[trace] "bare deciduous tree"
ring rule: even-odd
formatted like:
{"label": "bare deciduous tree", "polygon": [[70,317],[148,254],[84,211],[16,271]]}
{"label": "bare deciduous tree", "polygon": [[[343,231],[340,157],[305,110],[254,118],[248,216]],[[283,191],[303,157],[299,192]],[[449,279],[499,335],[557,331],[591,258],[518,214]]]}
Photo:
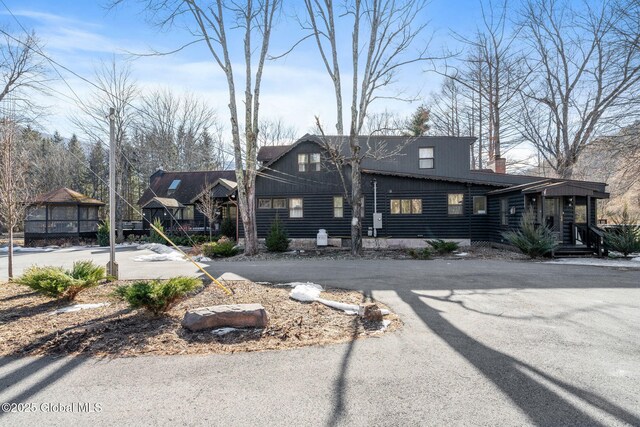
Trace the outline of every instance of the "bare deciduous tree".
{"label": "bare deciduous tree", "polygon": [[30,193],[30,187],[27,181],[29,163],[25,152],[17,147],[16,125],[14,121],[4,117],[0,122],[0,222],[7,230],[9,235],[8,258],[8,278],[13,279],[13,246],[14,242],[13,233],[24,219],[26,206]]}
{"label": "bare deciduous tree", "polygon": [[258,143],[258,147],[268,146],[292,144],[300,135],[295,127],[286,125],[281,117],[277,119],[262,119],[259,124]]}
{"label": "bare deciduous tree", "polygon": [[138,94],[138,90],[131,76],[131,71],[128,65],[118,65],[114,59],[111,63],[103,63],[95,70],[95,83],[97,88],[91,97],[80,104],[82,115],[71,117],[72,122],[85,136],[85,140],[101,142],[105,147],[109,147],[109,123],[107,117],[110,106],[115,109],[116,183],[116,192],[120,197],[116,196],[116,210],[118,241],[124,241],[123,223],[126,204],[124,200],[129,192],[134,166],[128,158],[128,140],[135,117],[132,105]]}
{"label": "bare deciduous tree", "polygon": [[[378,99],[385,97],[384,89],[394,83],[397,75],[404,66],[429,59],[426,55],[427,43],[423,44],[415,53],[409,50],[415,47],[426,23],[419,21],[426,5],[424,1],[351,0],[340,5],[345,11],[337,11],[333,0],[305,0],[306,20],[302,25],[314,39],[325,68],[333,84],[336,104],[336,128],[339,138],[327,138],[318,119],[317,124],[325,144],[328,155],[334,162],[344,184],[346,180],[342,176],[345,165],[350,165],[350,190],[347,198],[352,208],[351,235],[351,254],[358,255],[362,251],[362,189],[361,166],[362,160],[369,155],[379,156],[388,154],[382,146],[368,148],[362,144],[369,139],[361,137],[371,104]],[[352,77],[349,127],[345,130],[343,114],[343,89],[339,47],[347,44],[340,43],[337,35],[336,16],[340,19],[349,20],[349,26],[353,29],[349,54]],[[387,95],[398,100],[400,95]],[[350,148],[346,151],[342,149],[345,144]],[[345,159],[344,152],[349,152]]]}
{"label": "bare deciduous tree", "polygon": [[[216,0],[209,2],[194,0],[140,0],[159,26],[170,27],[178,20],[187,25],[190,32],[196,39],[187,44],[203,42],[220,70],[224,72],[228,88],[231,131],[240,213],[242,218],[245,241],[245,254],[252,255],[258,251],[255,215],[255,181],[257,169],[257,153],[259,129],[260,93],[264,67],[269,48],[274,21],[281,7],[282,0],[256,0],[234,1]],[[234,30],[240,30],[243,36],[244,84],[244,125],[240,123],[242,116],[238,108],[237,91],[232,59],[233,43],[229,38]],[[115,0],[116,4],[123,0]]]}
{"label": "bare deciduous tree", "polygon": [[582,4],[574,8],[570,3],[552,0],[529,0],[522,15],[523,39],[530,43],[531,51],[525,62],[531,75],[521,93],[523,102],[521,121],[524,137],[532,143],[560,177],[571,178],[576,160],[589,142],[602,135],[610,134],[637,118],[640,96],[640,6],[637,1],[604,2],[596,5]]}
{"label": "bare deciduous tree", "polygon": [[209,183],[205,183],[203,186],[202,191],[197,202],[196,207],[209,221],[209,237],[211,241],[212,235],[212,229],[213,225],[217,219],[220,215],[220,209],[222,205],[218,199],[213,196]]}

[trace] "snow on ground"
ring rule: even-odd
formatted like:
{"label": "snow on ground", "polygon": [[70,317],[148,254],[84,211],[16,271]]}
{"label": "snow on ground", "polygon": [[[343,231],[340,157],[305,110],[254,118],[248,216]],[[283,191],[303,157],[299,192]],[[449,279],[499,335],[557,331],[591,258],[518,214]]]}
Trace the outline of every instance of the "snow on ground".
{"label": "snow on ground", "polygon": [[640,269],[640,257],[634,257],[636,258],[624,259],[609,259],[605,258],[601,259],[595,258],[562,258],[546,262],[544,263],[551,264],[576,265],[587,266],[612,267],[637,268]]}
{"label": "snow on ground", "polygon": [[137,249],[140,250],[146,249],[155,252],[154,254],[144,255],[139,255],[131,259],[136,262],[148,262],[171,261],[185,261],[186,259],[181,253],[174,249],[162,244],[152,243],[147,243],[149,244],[138,245]]}
{"label": "snow on ground", "polygon": [[[54,248],[44,247],[27,247],[15,246],[13,247],[13,251],[14,253],[23,252],[50,252],[54,250]],[[9,248],[10,247],[6,246],[4,247],[0,247],[0,253],[8,253]]]}
{"label": "snow on ground", "polygon": [[54,315],[65,313],[73,312],[82,310],[91,309],[97,308],[110,305],[106,301],[105,303],[83,304],[77,304],[61,308],[54,311],[49,314]]}

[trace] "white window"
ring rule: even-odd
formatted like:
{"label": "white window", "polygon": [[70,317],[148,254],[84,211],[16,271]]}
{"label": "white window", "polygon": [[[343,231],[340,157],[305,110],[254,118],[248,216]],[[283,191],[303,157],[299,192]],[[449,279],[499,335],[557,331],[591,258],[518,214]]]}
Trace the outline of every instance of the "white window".
{"label": "white window", "polygon": [[333,214],[334,218],[342,218],[344,214],[344,198],[341,196],[334,196],[333,199]]}
{"label": "white window", "polygon": [[316,171],[320,171],[321,161],[320,153],[313,153],[309,154],[298,154],[298,168],[299,172]]}
{"label": "white window", "polygon": [[434,169],[434,147],[424,147],[419,149],[419,169]]}
{"label": "white window", "polygon": [[303,216],[303,199],[301,198],[290,198],[289,201],[289,217],[292,218],[302,218]]}
{"label": "white window", "polygon": [[308,154],[298,154],[298,168],[299,172],[305,172],[308,170],[309,156]]}
{"label": "white window", "polygon": [[486,214],[487,212],[486,207],[487,199],[486,201],[486,196],[474,196],[473,199],[473,214]]}
{"label": "white window", "polygon": [[464,193],[453,193],[448,195],[448,215],[463,215],[464,211],[463,212]]}
{"label": "white window", "polygon": [[321,161],[320,153],[314,153],[310,154],[310,165],[309,170],[312,171],[320,171]]}

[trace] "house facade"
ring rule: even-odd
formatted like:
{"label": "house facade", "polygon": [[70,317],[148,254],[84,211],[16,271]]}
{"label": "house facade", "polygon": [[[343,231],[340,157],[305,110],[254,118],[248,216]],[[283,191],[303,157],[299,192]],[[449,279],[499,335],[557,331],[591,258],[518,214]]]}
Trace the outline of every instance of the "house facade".
{"label": "house facade", "polygon": [[[425,246],[428,239],[446,239],[468,244],[475,242],[505,242],[501,233],[518,227],[525,209],[532,209],[536,216],[536,222],[550,227],[564,247],[593,250],[597,239],[597,200],[608,197],[604,183],[554,179],[470,169],[470,147],[475,138],[443,137],[425,137],[411,138],[392,136],[362,138],[362,150],[371,154],[362,160],[363,226],[363,245],[372,248]],[[262,148],[258,154],[260,168],[256,183],[256,203],[258,238],[264,238],[276,216],[283,222],[295,245],[314,247],[318,230],[326,230],[331,245],[348,246],[350,237],[351,208],[345,196],[345,186],[350,193],[350,172],[348,163],[338,169],[325,148],[332,147],[337,156],[348,156],[348,143],[337,136],[320,137],[306,134],[292,145]]]}

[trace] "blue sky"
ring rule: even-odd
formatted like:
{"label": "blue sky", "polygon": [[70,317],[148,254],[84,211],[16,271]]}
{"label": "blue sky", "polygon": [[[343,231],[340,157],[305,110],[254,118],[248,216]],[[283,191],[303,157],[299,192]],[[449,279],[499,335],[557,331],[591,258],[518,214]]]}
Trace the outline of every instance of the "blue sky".
{"label": "blue sky", "polygon": [[[92,1],[2,0],[24,27],[34,30],[44,44],[46,52],[57,61],[88,79],[92,79],[95,67],[102,61],[110,61],[113,56],[119,59],[128,57],[127,52],[149,52],[152,48],[161,51],[176,48],[189,39],[189,35],[178,29],[164,33],[147,22],[136,1],[130,1],[111,11]],[[315,114],[328,123],[334,123],[332,86],[323,68],[312,41],[308,41],[282,59],[266,64],[262,94],[262,117],[281,118],[297,128],[300,134],[312,130]],[[170,56],[138,58],[131,63],[132,74],[142,92],[156,88],[171,87],[177,92],[192,92],[215,107],[224,123],[228,123],[226,82],[208,52],[201,46],[195,46]],[[456,43],[451,36],[451,31],[465,34],[474,29],[480,16],[479,0],[433,0],[419,19],[430,22],[424,40],[434,33],[431,43],[433,55],[439,54],[444,45],[455,50]],[[67,136],[76,131],[67,118],[77,110],[75,103],[56,93],[42,101],[49,106],[49,116],[42,120],[42,127],[49,132],[56,130]],[[415,66],[404,71],[394,89],[408,91],[424,98],[440,84],[440,78],[436,75],[422,72],[421,67]],[[302,34],[294,22],[283,18],[275,31],[272,43],[272,54],[285,52]],[[411,113],[418,104],[383,101],[372,106],[374,111],[391,110],[403,116]],[[90,86],[73,75],[62,71],[74,91],[83,97],[90,93]],[[17,32],[21,29],[4,6],[0,2],[0,18],[3,26]],[[60,81],[52,83],[55,90],[73,96],[64,83]],[[300,3],[289,0],[284,13],[291,15]],[[342,29],[348,40],[349,35],[347,29]]]}

